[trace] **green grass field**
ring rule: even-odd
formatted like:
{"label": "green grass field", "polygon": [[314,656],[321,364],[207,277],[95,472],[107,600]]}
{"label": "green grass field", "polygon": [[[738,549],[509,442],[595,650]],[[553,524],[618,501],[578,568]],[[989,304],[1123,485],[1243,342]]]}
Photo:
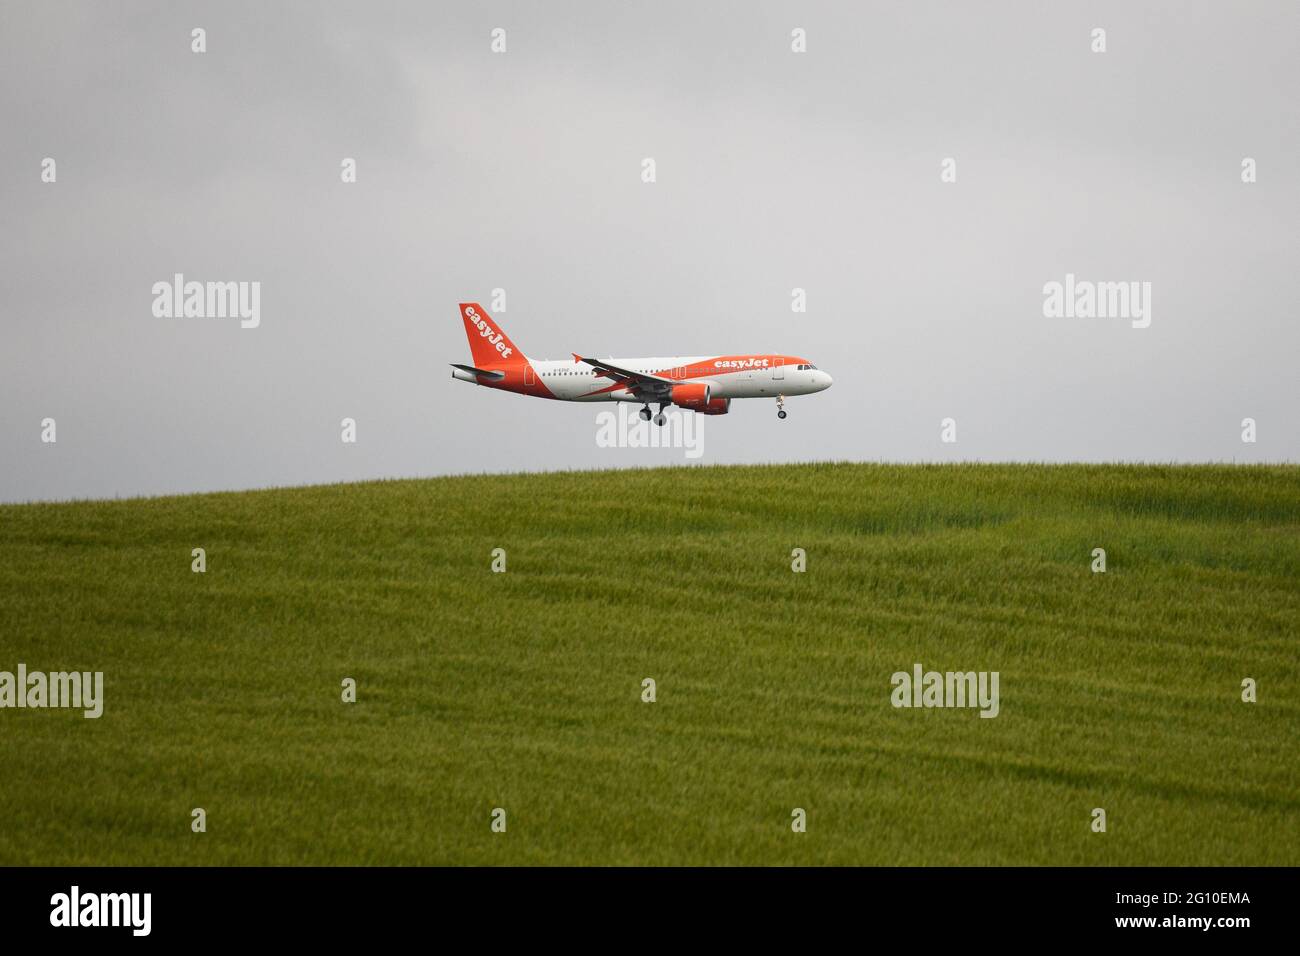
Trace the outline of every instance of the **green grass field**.
{"label": "green grass field", "polygon": [[[69,710],[0,709],[0,864],[1300,864],[1300,467],[888,466],[826,464],[450,478],[125,501],[0,507],[0,669],[104,671],[105,713],[96,721]],[[973,710],[892,708],[890,676],[919,662],[930,669],[1000,672],[1000,716],[981,720]],[[492,808],[507,809],[507,833],[490,832]],[[190,832],[193,807],[207,810],[207,833]],[[791,832],[792,808],[807,809],[807,833]],[[358,681],[357,703],[341,702],[342,678]],[[207,549],[207,573],[191,572],[193,547]],[[807,573],[791,572],[791,549],[807,550]],[[1107,833],[1090,831],[1093,807],[1107,810]],[[1107,549],[1107,573],[1090,571],[1094,547]],[[490,571],[492,549],[507,550],[508,572]],[[1245,677],[1258,681],[1258,703],[1241,702]],[[645,677],[657,681],[657,702],[640,700]]]}

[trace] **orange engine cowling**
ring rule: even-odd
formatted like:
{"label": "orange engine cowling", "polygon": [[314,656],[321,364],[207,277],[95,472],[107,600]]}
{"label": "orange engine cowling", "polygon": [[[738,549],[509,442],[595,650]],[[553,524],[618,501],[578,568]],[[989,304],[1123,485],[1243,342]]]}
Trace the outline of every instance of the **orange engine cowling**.
{"label": "orange engine cowling", "polygon": [[704,406],[695,410],[699,413],[709,415],[723,415],[728,413],[731,398],[713,398]]}
{"label": "orange engine cowling", "polygon": [[675,405],[694,410],[704,410],[710,405],[711,384],[706,383],[676,384],[671,390],[671,402]]}

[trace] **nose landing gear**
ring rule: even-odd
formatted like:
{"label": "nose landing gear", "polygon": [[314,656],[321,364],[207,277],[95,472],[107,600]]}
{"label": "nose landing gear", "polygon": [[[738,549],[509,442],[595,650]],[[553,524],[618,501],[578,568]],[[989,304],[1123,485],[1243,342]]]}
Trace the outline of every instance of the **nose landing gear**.
{"label": "nose landing gear", "polygon": [[776,400],[778,409],[777,415],[778,419],[783,420],[787,417],[787,413],[784,409],[784,395],[778,395]]}

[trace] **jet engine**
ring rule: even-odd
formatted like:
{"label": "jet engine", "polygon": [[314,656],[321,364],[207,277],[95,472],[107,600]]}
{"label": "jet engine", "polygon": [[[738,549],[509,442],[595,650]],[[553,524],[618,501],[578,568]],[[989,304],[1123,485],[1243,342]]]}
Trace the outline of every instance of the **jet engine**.
{"label": "jet engine", "polygon": [[697,411],[705,409],[710,403],[711,383],[687,383],[673,386],[671,393],[671,403],[677,406]]}
{"label": "jet engine", "polygon": [[723,415],[728,413],[731,398],[712,398],[705,406],[696,409],[697,413],[708,415]]}

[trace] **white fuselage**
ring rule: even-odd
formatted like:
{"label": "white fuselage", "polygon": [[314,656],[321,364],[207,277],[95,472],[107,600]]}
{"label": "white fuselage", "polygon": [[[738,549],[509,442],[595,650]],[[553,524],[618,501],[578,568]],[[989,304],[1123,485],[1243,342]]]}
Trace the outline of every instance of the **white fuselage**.
{"label": "white fuselage", "polygon": [[[822,391],[832,383],[828,374],[809,365],[800,363],[765,367],[757,366],[732,368],[723,360],[724,367],[707,367],[716,360],[710,356],[677,356],[607,360],[612,364],[628,370],[663,377],[686,384],[708,383],[712,398],[754,398],[802,395]],[[548,360],[530,359],[534,373],[556,399],[572,401],[616,401],[645,402],[644,398],[631,394],[626,388],[613,386],[610,379],[588,365],[570,360]]]}

